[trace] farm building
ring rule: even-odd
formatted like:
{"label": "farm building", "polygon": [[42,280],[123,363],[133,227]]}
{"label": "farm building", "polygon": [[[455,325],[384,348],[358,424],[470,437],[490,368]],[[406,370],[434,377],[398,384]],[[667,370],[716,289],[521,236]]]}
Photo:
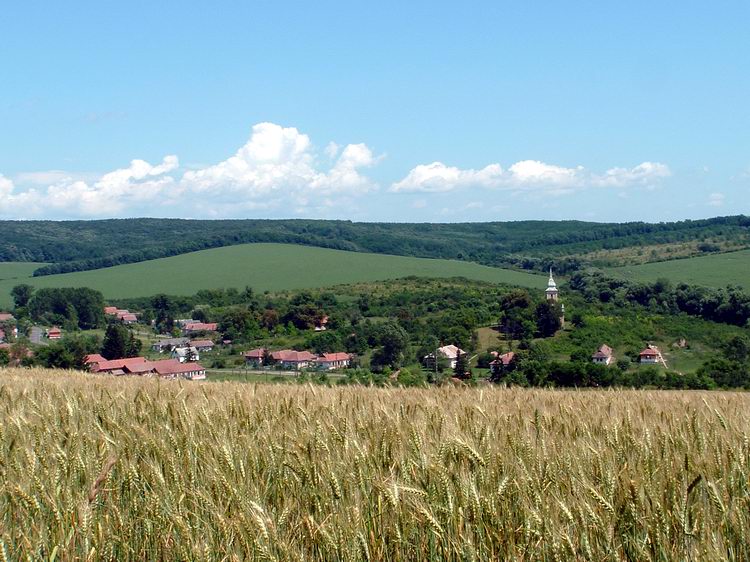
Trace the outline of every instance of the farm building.
{"label": "farm building", "polygon": [[592,355],[592,362],[596,364],[606,365],[610,365],[614,359],[614,354],[612,349],[608,345],[604,344]]}

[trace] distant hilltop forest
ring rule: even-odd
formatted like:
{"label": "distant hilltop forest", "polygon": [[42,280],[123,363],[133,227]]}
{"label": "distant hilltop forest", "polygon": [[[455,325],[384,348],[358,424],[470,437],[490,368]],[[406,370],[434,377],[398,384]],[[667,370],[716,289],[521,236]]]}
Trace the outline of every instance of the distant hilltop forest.
{"label": "distant hilltop forest", "polygon": [[247,243],[272,242],[314,246],[351,251],[470,261],[492,266],[541,271],[553,265],[559,273],[569,273],[587,266],[607,267],[638,264],[750,248],[750,216],[733,216],[655,224],[639,222],[615,224],[574,221],[535,221],[433,224],[429,223],[362,223],[327,220],[231,220],[121,219],[82,221],[0,221],[0,262],[39,262],[47,264],[33,272],[37,276],[95,269],[177,255],[200,250]]}

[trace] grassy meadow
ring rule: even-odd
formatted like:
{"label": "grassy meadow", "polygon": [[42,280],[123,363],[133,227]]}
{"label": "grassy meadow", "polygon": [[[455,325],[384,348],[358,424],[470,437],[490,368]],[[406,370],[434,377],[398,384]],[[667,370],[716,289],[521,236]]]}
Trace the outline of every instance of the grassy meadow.
{"label": "grassy meadow", "polygon": [[88,287],[101,291],[107,299],[141,297],[161,293],[176,295],[191,295],[202,289],[222,288],[250,286],[259,291],[312,288],[359,282],[385,280],[409,276],[426,277],[465,277],[469,279],[510,284],[539,289],[545,286],[546,280],[544,276],[485,266],[468,262],[350,252],[305,246],[278,244],[247,244],[207,250],[166,258],[96,270],[32,278],[0,281],[0,306],[10,306],[10,291],[14,285],[24,281],[36,287]]}
{"label": "grassy meadow", "polygon": [[747,560],[750,556],[750,441],[750,394],[720,392],[566,391],[478,388],[389,389],[222,383],[185,383],[43,371],[5,370],[0,373],[0,459],[0,557],[4,560],[506,560]]}
{"label": "grassy meadow", "polygon": [[750,290],[750,250],[739,251],[682,259],[609,269],[607,271],[617,276],[637,281],[652,282],[660,278],[666,278],[675,283],[680,282],[719,288],[729,285],[738,285]]}

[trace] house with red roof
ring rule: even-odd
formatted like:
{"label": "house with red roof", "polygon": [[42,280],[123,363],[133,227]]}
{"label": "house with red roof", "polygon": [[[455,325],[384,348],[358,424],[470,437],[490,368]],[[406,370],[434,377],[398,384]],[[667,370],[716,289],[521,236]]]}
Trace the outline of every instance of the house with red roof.
{"label": "house with red roof", "polygon": [[663,360],[661,354],[657,347],[652,345],[648,345],[644,350],[640,352],[639,357],[639,362],[642,364],[656,364],[664,361]]}
{"label": "house with red roof", "polygon": [[317,368],[324,370],[342,369],[348,367],[351,361],[351,356],[347,353],[338,352],[340,353],[325,353],[314,359],[314,363]]}
{"label": "house with red roof", "polygon": [[58,340],[62,338],[62,332],[60,328],[58,327],[53,327],[49,329],[48,329],[46,333],[46,335],[49,340]]}
{"label": "house with red roof", "polygon": [[307,351],[282,350],[280,351],[271,352],[271,357],[276,364],[282,368],[294,369],[297,370],[307,368],[316,359],[315,355]]}
{"label": "house with red roof", "polygon": [[114,306],[105,306],[104,309],[104,314],[107,315],[116,315],[118,311],[118,308]]}
{"label": "house with red roof", "polygon": [[185,324],[183,328],[183,332],[187,335],[187,334],[203,332],[212,332],[216,331],[218,326],[217,323],[190,322]]}
{"label": "house with red roof", "polygon": [[190,347],[194,347],[197,351],[201,352],[205,352],[212,351],[215,345],[213,341],[205,339],[201,340],[192,340],[188,343]]}
{"label": "house with red roof", "polygon": [[596,364],[606,365],[610,365],[614,359],[614,353],[612,349],[608,345],[604,344],[592,355],[592,362]]}
{"label": "house with red roof", "polygon": [[264,362],[264,358],[266,354],[266,349],[262,348],[258,348],[243,353],[246,363],[249,366],[257,368],[263,366]]}
{"label": "house with red roof", "polygon": [[182,378],[190,380],[202,380],[206,378],[206,369],[197,362],[186,362],[182,363],[177,359],[170,359],[151,361],[143,357],[137,357],[108,360],[97,354],[87,356],[86,362],[91,372],[103,374],[122,375],[157,376],[169,379]]}
{"label": "house with red roof", "polygon": [[168,359],[151,362],[155,373],[162,378],[170,379],[183,378],[189,380],[205,380],[206,376],[206,369],[197,362],[181,362],[177,359]]}
{"label": "house with red roof", "polygon": [[509,352],[501,355],[497,355],[497,358],[490,363],[490,369],[492,374],[499,374],[505,372],[511,368],[513,363],[515,359],[515,352]]}

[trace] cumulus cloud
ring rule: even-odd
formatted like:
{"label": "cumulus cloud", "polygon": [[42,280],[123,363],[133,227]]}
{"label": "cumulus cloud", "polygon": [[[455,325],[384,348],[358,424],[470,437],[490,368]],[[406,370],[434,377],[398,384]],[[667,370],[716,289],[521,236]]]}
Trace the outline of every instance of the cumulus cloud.
{"label": "cumulus cloud", "polygon": [[[366,144],[350,144],[341,149],[335,144],[329,145],[328,155],[336,160],[323,171],[318,164],[314,148],[308,136],[293,128],[285,128],[272,123],[261,123],[254,126],[249,139],[233,156],[216,164],[176,174],[180,164],[176,155],[166,156],[161,163],[153,165],[143,160],[133,160],[128,167],[112,171],[88,182],[61,172],[52,172],[19,174],[16,184],[4,176],[0,185],[0,214],[14,218],[57,216],[108,217],[119,213],[155,215],[174,215],[176,211],[193,215],[235,216],[238,211],[261,210],[276,208],[291,209],[296,214],[303,214],[307,207],[330,207],[331,196],[345,197],[364,193],[376,187],[374,182],[362,173],[362,169],[373,166],[378,160]],[[44,178],[51,181],[43,188],[37,187]]]}
{"label": "cumulus cloud", "polygon": [[712,206],[717,207],[723,206],[725,201],[725,196],[723,193],[715,192],[709,195],[708,205]]}
{"label": "cumulus cloud", "polygon": [[479,170],[451,167],[439,162],[416,166],[401,180],[393,184],[390,190],[394,192],[444,192],[471,187],[555,193],[563,193],[593,187],[617,187],[621,188],[637,185],[650,185],[670,175],[670,169],[662,163],[645,162],[632,168],[613,168],[602,174],[595,174],[580,166],[570,168],[549,164],[534,160],[524,160],[511,165],[506,171],[498,164],[491,164]]}
{"label": "cumulus cloud", "polygon": [[14,218],[26,218],[42,216],[79,216],[83,217],[110,216],[139,204],[157,199],[174,184],[174,179],[166,174],[179,167],[177,156],[166,156],[159,165],[152,165],[143,160],[133,160],[129,167],[112,171],[91,182],[73,179],[69,176],[61,176],[59,180],[45,188],[34,187],[24,190],[17,189],[13,182],[6,182],[0,190],[0,214]]}

